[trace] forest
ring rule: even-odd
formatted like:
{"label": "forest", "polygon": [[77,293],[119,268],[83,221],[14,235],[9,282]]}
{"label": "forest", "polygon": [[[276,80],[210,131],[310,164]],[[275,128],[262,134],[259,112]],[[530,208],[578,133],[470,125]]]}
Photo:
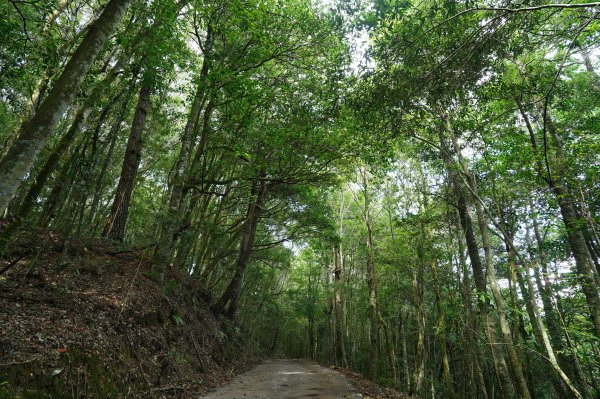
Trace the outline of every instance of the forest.
{"label": "forest", "polygon": [[[43,324],[39,313],[17,314],[42,300],[24,292],[45,278],[45,288],[30,292],[55,292],[52,304],[74,296],[78,283],[56,283],[77,251],[82,262],[99,248],[110,248],[108,257],[133,259],[121,267],[144,282],[109,286],[122,296],[153,283],[164,298],[192,298],[190,304],[205,303],[209,316],[241,335],[261,356],[308,359],[353,370],[417,398],[482,399],[600,399],[600,2],[535,0],[1,0],[0,13],[0,331],[0,397],[16,397],[15,365],[25,363],[11,347],[33,344],[12,334],[26,325]],[[99,292],[117,279],[100,265],[89,281]],[[181,311],[169,317],[173,328],[194,325]],[[68,276],[84,273],[75,266]],[[84,395],[63,397],[127,397]]]}

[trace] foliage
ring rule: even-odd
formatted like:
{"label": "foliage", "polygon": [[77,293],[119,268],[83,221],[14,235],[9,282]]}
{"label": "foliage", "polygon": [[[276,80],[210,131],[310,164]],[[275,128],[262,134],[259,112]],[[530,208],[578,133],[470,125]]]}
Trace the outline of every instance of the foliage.
{"label": "foliage", "polygon": [[[84,76],[73,104],[67,104],[6,212],[4,255],[10,265],[13,245],[34,225],[58,232],[64,243],[105,235],[122,194],[118,189],[128,161],[137,163],[126,206],[124,246],[144,250],[156,261],[152,275],[167,289],[176,291],[199,287],[216,315],[231,319],[269,355],[302,356],[350,367],[421,397],[535,397],[597,397],[600,377],[600,277],[600,207],[598,31],[598,4],[494,1],[336,1],[228,0],[220,2],[158,0],[151,2],[133,1]],[[46,0],[0,4],[0,138],[4,155],[19,136],[20,126],[35,114],[105,7],[105,2]],[[138,152],[129,146],[140,112],[144,113]],[[148,109],[141,109],[144,88],[150,90]],[[184,325],[183,318],[174,314],[173,324]],[[369,47],[358,51],[361,36]]]}

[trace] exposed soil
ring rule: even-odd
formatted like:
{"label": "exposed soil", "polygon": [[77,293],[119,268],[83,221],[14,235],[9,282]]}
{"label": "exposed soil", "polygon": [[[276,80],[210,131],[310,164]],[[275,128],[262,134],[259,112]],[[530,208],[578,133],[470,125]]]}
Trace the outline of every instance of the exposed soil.
{"label": "exposed soil", "polygon": [[225,325],[214,318],[207,305],[207,295],[201,286],[177,276],[168,276],[163,290],[150,276],[151,261],[139,251],[132,251],[101,240],[84,243],[73,239],[66,248],[57,235],[44,231],[33,231],[15,245],[0,263],[0,271],[9,268],[0,278],[0,398],[140,398],[191,398],[215,388],[236,374],[251,367],[257,359],[248,350],[239,330],[231,324]]}

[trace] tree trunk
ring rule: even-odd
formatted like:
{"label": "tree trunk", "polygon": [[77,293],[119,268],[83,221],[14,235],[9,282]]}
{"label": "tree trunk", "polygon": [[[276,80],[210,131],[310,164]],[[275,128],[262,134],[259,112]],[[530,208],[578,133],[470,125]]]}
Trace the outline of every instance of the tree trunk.
{"label": "tree trunk", "polygon": [[559,205],[562,217],[566,227],[567,237],[572,252],[575,259],[576,269],[592,318],[596,336],[600,338],[600,298],[594,270],[594,265],[586,243],[585,237],[581,229],[579,221],[571,195],[566,187],[559,183],[555,183],[552,188],[556,195]]}
{"label": "tree trunk", "polygon": [[380,325],[383,331],[385,341],[387,358],[390,369],[390,377],[392,380],[394,385],[396,385],[398,377],[397,374],[397,369],[396,352],[393,340],[389,332],[389,328],[382,315],[378,307],[377,318]]}
{"label": "tree trunk", "polygon": [[85,37],[72,56],[54,86],[33,116],[21,129],[16,140],[0,162],[0,213],[4,212],[23,180],[29,172],[39,152],[46,141],[49,135],[73,100],[79,89],[82,80],[87,73],[104,44],[118,23],[131,0],[111,0],[106,6],[100,16],[90,27]]}
{"label": "tree trunk", "polygon": [[[496,306],[501,331],[507,350],[508,356],[517,385],[519,389],[520,396],[525,399],[530,399],[530,395],[520,360],[518,356],[515,348],[509,323],[506,314],[506,306],[496,276],[488,233],[488,228],[480,201],[474,201],[478,223],[484,251],[486,268],[488,280]],[[467,181],[474,195],[478,195],[477,185],[474,177],[472,173],[468,168],[461,154],[456,137],[451,129],[449,118],[445,117],[451,140],[454,154],[458,157],[459,163],[463,172],[467,177]]]}
{"label": "tree trunk", "polygon": [[102,234],[104,236],[118,241],[122,241],[124,237],[126,223],[133,190],[137,173],[141,159],[142,145],[142,136],[145,128],[147,115],[150,107],[151,86],[145,81],[140,90],[139,96],[125,153],[120,177],[111,208],[107,223]]}
{"label": "tree trunk", "polygon": [[[213,307],[213,312],[217,315],[225,314],[229,319],[235,319],[243,278],[251,256],[254,244],[258,222],[266,194],[267,190],[267,184],[264,178],[264,173],[261,173],[259,178],[254,182],[251,193],[252,197],[248,205],[245,224],[238,257],[236,264],[236,270],[234,276],[217,303]],[[226,308],[229,303],[229,307]]]}
{"label": "tree trunk", "polygon": [[204,51],[204,57],[199,79],[183,133],[181,140],[181,150],[173,173],[172,182],[172,186],[169,195],[166,218],[162,225],[155,254],[159,268],[158,272],[163,275],[169,261],[169,254],[172,245],[173,235],[176,229],[177,225],[185,182],[185,177],[192,149],[194,134],[196,130],[206,97],[206,82],[210,66],[210,58],[214,37],[210,23],[207,29],[207,36]]}
{"label": "tree trunk", "polygon": [[453,161],[449,156],[448,145],[440,129],[440,143],[446,154],[445,158],[446,168],[450,178],[450,182],[456,198],[460,222],[464,234],[467,247],[467,251],[473,272],[475,287],[477,291],[478,303],[479,310],[482,318],[482,322],[488,339],[491,351],[494,365],[499,382],[501,394],[503,399],[512,399],[514,396],[514,386],[499,342],[496,335],[496,328],[489,312],[489,301],[486,296],[487,292],[486,278],[484,274],[476,238],[474,233],[472,220],[468,210],[466,190],[456,171]]}
{"label": "tree trunk", "polygon": [[[52,79],[58,68],[55,61],[65,54],[70,49],[80,36],[81,32],[85,32],[86,26],[80,26],[80,31],[67,41],[62,42],[52,49],[58,56],[51,57],[47,54],[42,60],[44,67],[34,86],[34,88],[25,105],[21,115],[21,119],[12,134],[17,134],[26,122],[32,117],[32,113],[38,109],[41,101]],[[46,46],[51,39],[48,34],[49,30],[53,27],[55,21],[61,15],[71,2],[71,0],[59,0],[43,24],[39,36],[40,45]]]}
{"label": "tree trunk", "polygon": [[[561,328],[557,316],[557,312],[552,301],[552,286],[547,277],[548,273],[543,245],[543,240],[538,227],[537,219],[534,215],[533,220],[534,235],[536,239],[539,255],[539,261],[544,277],[545,283],[543,283],[537,266],[533,268],[534,276],[538,290],[541,298],[544,311],[544,317],[549,335],[551,347],[556,348],[558,361],[562,369],[569,371],[571,375],[574,375],[583,393],[584,397],[589,398],[593,397],[583,375],[576,352],[570,347],[571,358],[564,353],[567,352],[562,340]],[[527,228],[526,240],[531,247],[529,233]],[[565,338],[569,341],[568,334]]]}
{"label": "tree trunk", "polygon": [[525,399],[529,399],[530,395],[520,360],[515,349],[509,323],[506,314],[506,309],[500,286],[498,284],[495,272],[495,266],[493,263],[489,239],[487,235],[487,224],[484,218],[483,212],[480,205],[476,202],[476,210],[486,258],[487,271],[488,281],[496,304],[497,312],[500,324],[501,333],[502,333],[515,379],[520,392],[520,396]]}
{"label": "tree trunk", "polygon": [[316,343],[314,327],[315,323],[314,310],[315,306],[314,304],[313,283],[313,279],[312,270],[310,270],[308,276],[308,287],[307,285],[309,301],[307,308],[308,332],[309,358],[314,361],[316,357]]}
{"label": "tree trunk", "polygon": [[336,327],[335,325],[336,335],[336,358],[339,366],[343,367],[347,367],[348,365],[345,347],[344,330],[345,332],[344,321],[344,309],[341,290],[343,285],[342,271],[343,269],[343,257],[341,248],[341,244],[337,244],[334,248],[334,293],[335,313]]}
{"label": "tree trunk", "polygon": [[545,151],[546,167],[546,173],[539,160],[540,156],[533,129],[526,113],[521,104],[517,101],[520,112],[524,119],[529,133],[534,155],[538,161],[537,165],[538,173],[546,182],[555,194],[566,229],[567,238],[576,264],[576,269],[585,298],[590,310],[596,336],[600,338],[600,295],[598,290],[599,278],[595,271],[593,260],[588,248],[583,230],[585,223],[581,223],[575,207],[575,199],[567,184],[566,159],[563,151],[562,144],[553,120],[544,110],[540,102],[537,106],[537,112],[543,116],[543,122],[551,139],[550,143],[555,152]]}
{"label": "tree trunk", "polygon": [[[88,107],[82,106],[78,110],[68,130],[54,146],[50,154],[43,164],[29,187],[24,197],[21,201],[12,221],[2,233],[2,245],[8,242],[10,237],[21,225],[33,208],[39,196],[46,184],[50,176],[56,169],[63,155],[72,144],[80,131],[82,126],[91,110],[89,106]],[[106,118],[109,112],[125,90],[120,90],[104,108],[98,121],[98,128]],[[101,83],[104,87],[107,78]],[[92,95],[96,101],[97,96]]]}
{"label": "tree trunk", "polygon": [[377,299],[377,286],[375,266],[375,258],[373,238],[370,216],[370,199],[368,189],[367,171],[362,167],[360,171],[363,191],[363,208],[362,210],[364,223],[367,230],[366,244],[367,254],[366,277],[369,294],[369,313],[370,327],[369,338],[370,342],[369,351],[369,376],[372,380],[376,380],[378,376],[379,356],[379,327]]}
{"label": "tree trunk", "polygon": [[[449,218],[450,227],[449,234],[454,236],[458,245],[458,264],[463,276],[461,284],[458,288],[460,291],[465,316],[467,324],[462,333],[462,338],[464,343],[472,343],[472,345],[464,345],[465,355],[465,368],[468,370],[463,378],[463,396],[473,399],[477,399],[477,389],[480,385],[477,376],[477,370],[479,367],[479,362],[477,354],[477,335],[473,333],[478,330],[477,325],[477,317],[474,313],[471,305],[473,294],[471,290],[471,278],[470,278],[465,255],[465,248],[461,234],[460,227],[455,227],[458,218]],[[481,390],[485,392],[485,385],[483,385]],[[487,391],[484,397],[487,398]]]}
{"label": "tree trunk", "polygon": [[401,350],[403,370],[403,377],[404,383],[403,387],[406,392],[410,392],[412,388],[411,387],[411,375],[408,360],[408,355],[406,339],[406,335],[405,326],[407,317],[404,311],[400,310],[400,328]]}
{"label": "tree trunk", "polygon": [[600,92],[600,78],[596,72],[593,66],[590,55],[589,51],[586,49],[582,49],[581,53],[584,65],[591,78],[593,88],[598,92]]}
{"label": "tree trunk", "polygon": [[[460,227],[455,228],[451,227],[451,234],[455,235],[458,246],[458,262],[463,275],[462,284],[460,288],[464,311],[468,325],[463,331],[463,342],[467,344],[464,347],[465,351],[465,355],[468,371],[464,385],[465,397],[468,390],[468,396],[472,399],[477,399],[478,395],[478,387],[482,394],[483,398],[487,399],[487,393],[485,383],[482,383],[483,378],[479,378],[482,374],[480,369],[478,351],[478,334],[474,333],[478,331],[477,318],[472,305],[472,295],[471,282],[466,261],[464,243],[461,234]],[[449,219],[452,227],[456,223],[457,219]],[[467,343],[473,343],[472,345]]]}
{"label": "tree trunk", "polygon": [[442,358],[443,374],[447,392],[447,397],[450,399],[458,399],[458,395],[454,388],[446,344],[445,323],[445,316],[442,309],[441,302],[441,298],[436,260],[435,259],[431,261],[431,268],[433,280],[433,285],[435,296],[435,307],[437,315],[437,338],[439,342]]}
{"label": "tree trunk", "polygon": [[56,176],[53,181],[53,185],[47,197],[37,223],[39,227],[47,227],[55,216],[57,208],[65,188],[70,188],[71,181],[70,175],[74,173],[73,169],[74,159],[78,156],[78,151],[75,151],[63,164],[58,171]]}
{"label": "tree trunk", "polygon": [[366,242],[367,246],[367,271],[366,275],[369,294],[370,336],[370,350],[369,375],[372,380],[376,380],[378,376],[379,346],[379,327],[383,329],[386,348],[386,352],[392,380],[396,385],[397,376],[396,354],[393,341],[392,341],[387,324],[383,318],[379,309],[377,281],[375,259],[375,251],[372,224],[370,214],[370,199],[368,177],[368,170],[362,167],[360,170],[363,193],[363,210],[362,208],[363,219],[367,232]]}
{"label": "tree trunk", "polygon": [[412,296],[416,322],[417,326],[417,331],[415,349],[414,364],[410,394],[421,396],[423,393],[423,389],[425,374],[425,316],[423,310],[423,283],[422,272],[413,270],[412,287]]}
{"label": "tree trunk", "polygon": [[547,180],[550,187],[554,192],[560,208],[562,218],[566,227],[567,239],[574,257],[578,276],[591,313],[596,336],[600,338],[600,295],[598,289],[598,277],[595,272],[593,261],[588,249],[582,226],[586,226],[581,221],[575,206],[576,201],[565,182],[566,177],[564,169],[567,162],[564,155],[560,139],[553,121],[546,114],[546,125],[552,139],[552,145],[555,150],[554,173],[556,177],[549,176]]}
{"label": "tree trunk", "polygon": [[577,399],[583,399],[583,397],[569,378],[560,367],[548,336],[547,331],[541,319],[540,312],[537,303],[533,298],[535,290],[528,272],[526,272],[526,278],[527,284],[530,294],[531,305],[533,309],[535,320],[531,321],[536,323],[543,342],[543,346],[545,349],[548,356],[548,360],[555,371],[560,377],[564,383],[568,387],[568,391]]}

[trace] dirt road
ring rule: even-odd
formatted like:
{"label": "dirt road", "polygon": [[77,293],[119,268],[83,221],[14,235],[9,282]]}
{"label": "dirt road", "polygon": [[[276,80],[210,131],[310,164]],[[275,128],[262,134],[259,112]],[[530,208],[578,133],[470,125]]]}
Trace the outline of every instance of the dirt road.
{"label": "dirt road", "polygon": [[313,398],[325,399],[346,398],[358,399],[362,397],[340,373],[303,360],[270,360],[262,363],[253,369],[238,376],[226,386],[202,398],[205,399],[290,399]]}

